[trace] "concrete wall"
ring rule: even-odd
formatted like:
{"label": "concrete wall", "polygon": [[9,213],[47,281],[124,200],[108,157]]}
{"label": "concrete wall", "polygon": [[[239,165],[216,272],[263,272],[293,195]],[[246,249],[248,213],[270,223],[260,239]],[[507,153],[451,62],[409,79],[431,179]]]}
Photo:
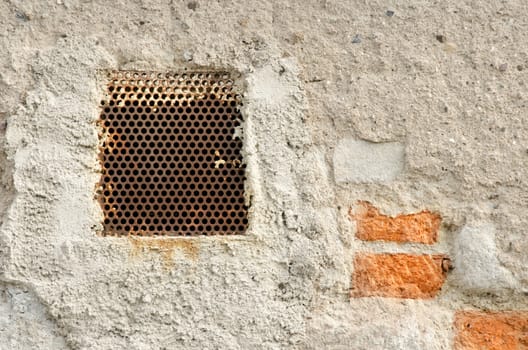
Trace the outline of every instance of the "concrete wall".
{"label": "concrete wall", "polygon": [[[0,119],[2,152],[0,254],[0,349],[522,349],[528,345],[528,308],[528,216],[528,127],[523,119],[527,113],[528,55],[528,4],[524,1],[200,1],[6,1],[0,2]],[[103,215],[93,193],[99,177],[96,122],[99,102],[104,93],[105,69],[175,70],[194,66],[225,68],[241,72],[245,80],[244,156],[248,166],[248,188],[252,198],[249,229],[246,236],[157,239],[102,237],[97,235]]]}

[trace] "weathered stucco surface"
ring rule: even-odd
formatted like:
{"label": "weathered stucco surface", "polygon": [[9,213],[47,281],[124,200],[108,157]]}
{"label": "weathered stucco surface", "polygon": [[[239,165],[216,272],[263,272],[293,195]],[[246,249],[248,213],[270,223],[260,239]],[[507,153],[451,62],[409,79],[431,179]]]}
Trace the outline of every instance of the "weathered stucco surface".
{"label": "weathered stucco surface", "polygon": [[[524,1],[277,1],[35,1],[9,0],[0,2],[0,135],[2,146],[0,257],[0,349],[89,349],[451,349],[453,345],[453,317],[457,309],[528,310],[528,215],[528,124],[524,122],[527,113],[528,55],[528,3]],[[177,70],[195,66],[236,69],[245,76],[244,148],[252,206],[247,236],[182,238],[158,240],[98,237],[102,215],[93,194],[98,178],[96,121],[107,69]],[[455,267],[436,299],[350,298],[354,253],[366,251],[450,254]],[[438,244],[432,246],[358,241],[347,211],[359,200],[369,201],[388,214],[430,210],[443,216]],[[399,158],[387,161],[386,178],[355,170],[347,160],[356,149],[336,146],[361,144],[361,152],[376,152],[376,143],[386,143],[387,154]]]}

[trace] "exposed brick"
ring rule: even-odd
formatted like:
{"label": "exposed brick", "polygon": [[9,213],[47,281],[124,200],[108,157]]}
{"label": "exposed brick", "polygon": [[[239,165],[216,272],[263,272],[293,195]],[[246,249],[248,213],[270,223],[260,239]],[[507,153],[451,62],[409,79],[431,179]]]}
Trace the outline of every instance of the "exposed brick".
{"label": "exposed brick", "polygon": [[374,296],[417,299],[425,299],[435,297],[444,283],[449,260],[443,255],[419,255],[397,254],[378,254],[360,253],[355,255],[351,297],[367,297]]}
{"label": "exposed brick", "polygon": [[456,313],[454,322],[456,335],[455,336],[455,350],[528,350],[528,312],[493,312],[471,311],[460,311]]}
{"label": "exposed brick", "polygon": [[441,221],[441,216],[426,210],[414,214],[400,215],[393,217],[380,214],[379,210],[370,203],[366,201],[359,201],[353,211],[352,208],[349,213],[351,218],[355,220],[357,224],[357,231],[356,235],[358,239],[369,241],[380,240],[398,242],[412,242],[428,244],[432,244],[436,242]]}

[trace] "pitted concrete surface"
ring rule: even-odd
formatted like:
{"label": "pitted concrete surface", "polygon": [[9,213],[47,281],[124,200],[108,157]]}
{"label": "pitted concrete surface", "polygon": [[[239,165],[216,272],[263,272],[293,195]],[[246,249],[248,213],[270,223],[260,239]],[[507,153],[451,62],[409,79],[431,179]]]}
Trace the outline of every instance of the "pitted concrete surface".
{"label": "pitted concrete surface", "polygon": [[[14,344],[13,348],[130,349],[451,349],[453,312],[460,308],[527,309],[528,254],[526,205],[528,201],[528,127],[525,122],[528,75],[527,3],[522,0],[503,2],[445,1],[438,2],[260,1],[84,1],[62,0],[52,2],[11,0],[0,3],[0,107],[2,152],[0,254],[2,291],[14,286],[31,291],[24,316],[19,316],[17,293],[2,293],[3,321],[17,320],[0,331],[0,344]],[[243,237],[199,237],[155,241],[97,236],[103,214],[93,196],[100,170],[97,161],[97,111],[104,89],[106,69],[178,70],[195,66],[233,69],[242,73],[244,94],[244,156],[248,166],[247,188],[252,202],[249,231]],[[359,200],[370,201],[387,214],[429,209],[443,216],[439,245],[427,249],[445,254],[472,243],[456,238],[468,232],[463,225],[484,222],[494,226],[472,236],[494,235],[471,245],[472,257],[494,245],[493,260],[486,268],[470,269],[475,275],[496,269],[516,283],[490,292],[486,278],[472,277],[473,289],[462,286],[452,274],[435,300],[349,299],[354,252],[366,249],[354,236],[354,225],[348,217],[348,208]],[[399,143],[406,156],[394,155],[404,170],[384,181],[335,182],[334,155],[342,139],[373,143]],[[401,245],[376,242],[372,250],[400,251]],[[422,249],[409,244],[406,251]],[[35,322],[44,325],[33,333]]]}

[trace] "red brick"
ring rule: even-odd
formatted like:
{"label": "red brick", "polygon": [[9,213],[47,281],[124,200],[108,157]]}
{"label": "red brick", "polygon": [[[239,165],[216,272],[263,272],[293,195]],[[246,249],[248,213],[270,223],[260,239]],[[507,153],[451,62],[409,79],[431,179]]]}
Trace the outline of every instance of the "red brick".
{"label": "red brick", "polygon": [[445,280],[449,260],[443,255],[420,255],[398,254],[378,254],[360,253],[355,255],[351,297],[369,297],[374,296],[400,298],[421,299],[434,298],[440,290]]}
{"label": "red brick", "polygon": [[455,350],[528,350],[528,312],[516,312],[512,311],[500,312],[466,311],[458,311],[455,316],[454,324],[456,333],[455,338]]}
{"label": "red brick", "polygon": [[436,242],[441,221],[440,215],[425,210],[418,213],[402,215],[392,217],[380,214],[379,210],[370,203],[366,201],[359,201],[354,210],[350,210],[349,214],[352,219],[356,221],[357,227],[356,237],[361,240],[370,241],[380,240],[398,242],[412,242],[428,244],[432,244]]}

